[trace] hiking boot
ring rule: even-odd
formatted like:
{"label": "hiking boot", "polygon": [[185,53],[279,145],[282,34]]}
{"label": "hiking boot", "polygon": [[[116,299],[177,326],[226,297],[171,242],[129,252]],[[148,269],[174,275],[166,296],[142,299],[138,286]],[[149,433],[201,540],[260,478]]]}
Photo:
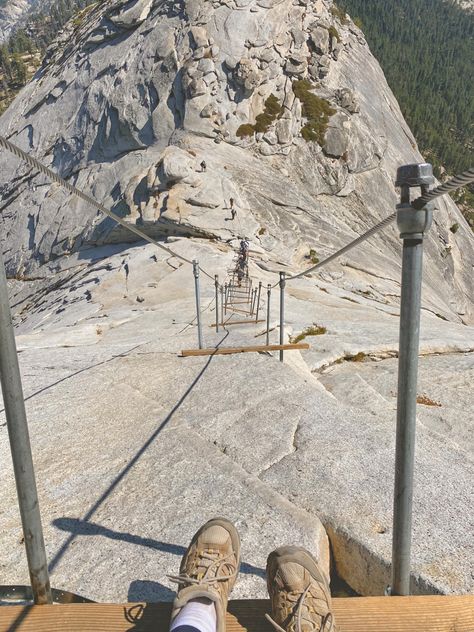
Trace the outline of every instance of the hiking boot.
{"label": "hiking boot", "polygon": [[193,537],[187,551],[182,558],[179,576],[168,576],[171,580],[180,584],[173,606],[171,619],[173,620],[188,601],[198,598],[206,598],[214,602],[217,616],[217,632],[225,632],[225,618],[228,599],[235,582],[240,563],[240,539],[237,531],[233,524],[224,518],[214,518],[202,526]]}
{"label": "hiking boot", "polygon": [[331,596],[327,580],[314,557],[302,547],[286,546],[277,549],[270,554],[267,560],[267,585],[271,603],[272,617],[266,615],[271,624],[280,632],[336,632],[335,621],[332,613]]}

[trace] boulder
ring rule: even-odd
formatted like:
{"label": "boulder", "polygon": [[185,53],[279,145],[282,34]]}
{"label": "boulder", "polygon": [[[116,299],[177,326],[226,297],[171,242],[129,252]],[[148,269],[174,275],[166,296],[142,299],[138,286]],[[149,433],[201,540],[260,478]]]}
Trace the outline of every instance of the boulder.
{"label": "boulder", "polygon": [[169,186],[171,184],[177,183],[194,174],[194,159],[187,152],[175,146],[169,146],[164,152],[161,160],[158,165],[158,175],[163,183]]}
{"label": "boulder", "polygon": [[242,58],[234,69],[233,76],[236,83],[243,88],[246,95],[250,95],[261,83],[261,74],[254,60],[247,58]]}
{"label": "boulder", "polygon": [[360,106],[358,98],[352,90],[348,88],[341,88],[337,93],[338,100],[341,107],[352,113],[356,113],[360,111]]}
{"label": "boulder", "polygon": [[347,152],[349,145],[349,138],[345,126],[348,120],[347,116],[342,113],[339,113],[331,117],[331,118],[325,135],[323,149],[326,155],[338,158],[342,156]]}
{"label": "boulder", "polygon": [[311,33],[310,37],[310,41],[315,51],[323,56],[329,52],[329,34],[327,29],[317,26]]}
{"label": "boulder", "polygon": [[193,26],[190,30],[190,34],[195,48],[208,47],[209,43],[208,35],[204,27],[197,26]]}

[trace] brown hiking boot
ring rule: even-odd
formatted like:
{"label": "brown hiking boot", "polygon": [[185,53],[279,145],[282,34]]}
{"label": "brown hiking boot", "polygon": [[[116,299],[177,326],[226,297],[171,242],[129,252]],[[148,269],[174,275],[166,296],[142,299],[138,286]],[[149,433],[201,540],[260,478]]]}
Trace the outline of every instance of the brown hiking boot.
{"label": "brown hiking boot", "polygon": [[217,616],[217,632],[225,632],[225,617],[228,599],[235,582],[240,563],[240,539],[237,531],[232,523],[223,518],[214,518],[201,527],[195,535],[182,559],[179,576],[168,576],[172,580],[180,584],[173,606],[171,620],[175,618],[183,606],[192,599],[201,598],[207,598],[214,602]]}
{"label": "brown hiking boot", "polygon": [[271,601],[272,617],[266,615],[268,619],[279,632],[336,632],[335,622],[331,609],[331,598],[328,583],[315,558],[307,551],[300,547],[286,546],[277,549],[270,554],[267,560],[267,586]]}

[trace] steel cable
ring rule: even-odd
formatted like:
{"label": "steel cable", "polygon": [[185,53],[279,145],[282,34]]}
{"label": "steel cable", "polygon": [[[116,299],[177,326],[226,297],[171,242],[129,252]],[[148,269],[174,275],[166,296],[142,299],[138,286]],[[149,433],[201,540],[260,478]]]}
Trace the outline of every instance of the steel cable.
{"label": "steel cable", "polygon": [[[306,275],[324,266],[372,236],[385,227],[395,219],[396,213],[392,214],[373,227],[368,231],[328,257],[309,268],[295,275],[286,278],[285,281],[290,281]],[[272,286],[272,288],[279,286],[279,281]]]}
{"label": "steel cable", "polygon": [[[411,206],[416,209],[421,209],[428,202],[451,191],[456,190],[474,182],[474,168],[472,168],[456,176],[447,182],[424,194],[411,202]],[[327,264],[353,248],[384,228],[396,218],[396,213],[393,213],[368,231],[325,259],[306,270],[298,274],[286,278],[287,281],[296,279],[306,275]],[[279,285],[278,281],[271,287],[273,288]]]}
{"label": "steel cable", "polygon": [[[122,226],[129,231],[166,252],[172,256],[177,258],[188,264],[193,265],[192,261],[174,252],[169,248],[161,244],[134,226],[129,224],[119,216],[114,213],[98,202],[69,183],[60,176],[5,138],[0,135],[0,146],[9,151],[32,167],[37,169],[58,184],[87,203],[93,206]],[[213,281],[215,277],[199,266],[202,273]]]}
{"label": "steel cable", "polygon": [[423,194],[411,203],[415,209],[420,209],[428,202],[448,192],[456,190],[474,182],[474,168],[472,168],[456,176],[447,182]]}
{"label": "steel cable", "polygon": [[[99,210],[129,231],[175,257],[191,265],[192,261],[172,251],[127,222],[95,200],[72,185],[50,169],[6,139],[0,135],[0,145],[59,184],[64,188]],[[416,209],[420,209],[428,202],[438,197],[474,182],[474,168],[471,168],[432,190],[425,193],[413,201],[411,205]],[[305,276],[329,263],[380,231],[395,219],[397,213],[393,213],[368,231],[322,261],[302,272],[285,279],[289,281]],[[200,266],[199,267],[202,273],[214,282],[215,278]],[[276,282],[272,287],[278,286],[280,282]]]}

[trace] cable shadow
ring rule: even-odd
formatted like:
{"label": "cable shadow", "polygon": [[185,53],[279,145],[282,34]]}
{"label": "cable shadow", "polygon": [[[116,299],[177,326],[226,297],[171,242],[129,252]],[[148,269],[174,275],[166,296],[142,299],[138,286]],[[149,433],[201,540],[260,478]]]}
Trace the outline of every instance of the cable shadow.
{"label": "cable shadow", "polygon": [[[95,536],[99,535],[114,540],[122,541],[166,553],[169,553],[181,557],[187,551],[186,547],[149,538],[144,537],[126,532],[117,531],[93,522],[72,518],[63,517],[56,519],[52,522],[53,526],[63,531],[69,532],[75,536],[79,535],[84,536]],[[241,562],[240,572],[257,576],[263,578],[265,577],[265,570],[248,563]],[[143,595],[138,600],[144,600]]]}
{"label": "cable shadow", "polygon": [[[121,357],[125,357],[132,352],[144,344],[140,344],[136,345],[127,351],[114,355],[106,360],[104,360],[78,370],[64,377],[49,385],[44,387],[24,398],[25,402],[63,382],[69,379],[82,373],[92,369],[110,362],[115,359]],[[4,408],[0,409],[0,413],[2,413],[6,410]]]}
{"label": "cable shadow", "polygon": [[[197,384],[209,366],[215,354],[212,354],[184,393],[162,422],[155,430],[113,481],[86,513],[83,518],[83,522],[88,522],[99,508],[105,501],[135,465],[161,432],[169,423],[176,412],[184,402]],[[50,573],[54,570],[63,557],[76,535],[72,532],[53,557],[48,567]],[[229,334],[228,330],[226,334],[222,339],[217,346],[218,347],[223,343]]]}

